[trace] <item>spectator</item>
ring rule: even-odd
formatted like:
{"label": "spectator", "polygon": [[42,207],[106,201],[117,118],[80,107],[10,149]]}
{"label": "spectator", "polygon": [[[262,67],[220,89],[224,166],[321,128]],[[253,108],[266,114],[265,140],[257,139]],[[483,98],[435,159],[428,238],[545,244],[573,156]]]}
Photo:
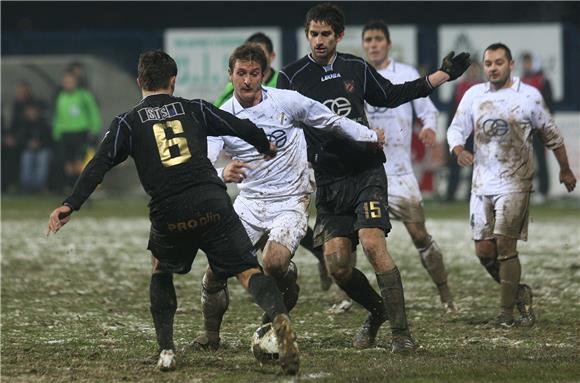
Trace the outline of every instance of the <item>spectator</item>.
{"label": "spectator", "polygon": [[78,86],[78,78],[72,71],[67,71],[63,78],[62,89],[58,94],[56,99],[52,132],[52,136],[59,145],[63,154],[65,179],[65,184],[71,188],[82,171],[84,158],[86,154],[87,145],[101,132],[101,119],[100,112],[93,95],[89,91]]}
{"label": "spectator", "polygon": [[[482,82],[482,68],[481,63],[473,60],[472,64],[465,73],[463,77],[458,81],[454,91],[451,107],[449,113],[447,126],[450,126],[458,106],[466,91],[474,85]],[[445,199],[447,202],[451,202],[455,200],[455,195],[461,179],[461,169],[457,162],[455,156],[452,152],[447,163],[449,172],[446,196]],[[466,149],[472,151],[473,149],[473,133],[468,138],[465,145]],[[467,188],[467,193],[466,198],[468,199],[470,195],[471,174],[468,179],[469,184]]]}
{"label": "spectator", "polygon": [[[534,87],[539,90],[550,113],[553,114],[553,100],[551,83],[546,77],[542,69],[540,60],[528,52],[522,53],[522,74],[521,81]],[[533,135],[533,149],[537,164],[537,170],[536,174],[538,181],[538,188],[539,194],[534,194],[532,200],[536,203],[543,203],[547,198],[549,191],[549,173],[546,156],[546,150],[542,139],[536,131]]]}
{"label": "spectator", "polygon": [[2,124],[2,191],[9,191],[16,188],[18,184],[20,169],[20,157],[22,149],[22,142],[19,141],[19,137],[22,131],[26,130],[26,122],[25,111],[29,105],[36,105],[40,110],[40,114],[44,114],[46,105],[45,103],[34,96],[29,83],[24,80],[19,80],[16,85],[15,92],[15,101],[13,105],[10,125]]}
{"label": "spectator", "polygon": [[51,153],[51,130],[48,123],[42,114],[42,109],[40,105],[32,103],[27,105],[24,111],[24,118],[22,128],[18,133],[18,140],[22,145],[20,176],[20,186],[23,191],[28,192],[36,192],[45,190],[49,168],[49,164]]}

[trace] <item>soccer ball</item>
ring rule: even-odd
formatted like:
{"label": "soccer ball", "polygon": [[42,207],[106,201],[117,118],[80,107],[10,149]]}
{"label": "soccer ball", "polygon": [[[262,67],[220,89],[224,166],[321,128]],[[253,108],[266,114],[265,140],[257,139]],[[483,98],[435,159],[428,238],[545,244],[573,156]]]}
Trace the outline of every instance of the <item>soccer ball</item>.
{"label": "soccer ball", "polygon": [[258,328],[253,335],[251,349],[254,356],[261,364],[269,363],[276,363],[279,358],[279,350],[277,338],[271,323],[267,323]]}

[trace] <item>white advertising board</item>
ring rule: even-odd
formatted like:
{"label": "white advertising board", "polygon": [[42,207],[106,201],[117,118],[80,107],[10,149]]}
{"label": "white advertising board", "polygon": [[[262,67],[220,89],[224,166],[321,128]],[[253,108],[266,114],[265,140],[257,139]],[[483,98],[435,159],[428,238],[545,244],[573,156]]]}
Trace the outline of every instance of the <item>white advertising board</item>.
{"label": "white advertising board", "polygon": [[[275,52],[281,52],[281,32],[279,28],[246,27],[242,28],[205,28],[167,29],[164,34],[164,50],[175,59],[178,66],[178,73],[175,94],[180,97],[191,98],[202,98],[212,102],[221,94],[224,87],[228,81],[227,73],[229,56],[235,48],[243,43],[245,39],[254,33],[260,31],[270,37],[273,43]],[[281,64],[278,56],[272,64],[273,68],[280,68]]]}
{"label": "white advertising board", "polygon": [[[514,75],[519,76],[521,72],[521,55],[526,51],[533,55],[552,83],[554,101],[559,101],[564,97],[563,48],[562,25],[557,23],[543,24],[520,24],[514,25],[510,24],[462,25],[443,25],[438,29],[439,43],[439,63],[447,53],[452,50],[456,52],[467,51],[479,61],[482,60],[483,51],[487,46],[500,41],[509,47],[516,65]],[[453,87],[444,86],[439,89],[440,101],[449,102],[452,94]]]}

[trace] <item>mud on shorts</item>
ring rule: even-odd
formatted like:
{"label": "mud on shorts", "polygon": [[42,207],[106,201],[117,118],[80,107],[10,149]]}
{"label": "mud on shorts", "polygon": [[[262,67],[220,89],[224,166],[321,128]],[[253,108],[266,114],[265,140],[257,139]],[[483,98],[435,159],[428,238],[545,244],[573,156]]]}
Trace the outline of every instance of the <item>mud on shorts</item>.
{"label": "mud on shorts", "polygon": [[527,236],[530,192],[515,192],[495,195],[478,195],[472,194],[470,200],[470,223],[474,240],[494,239],[496,235],[502,235],[511,238],[527,241]]}
{"label": "mud on shorts", "polygon": [[246,231],[252,243],[255,247],[264,243],[265,239],[274,241],[280,243],[289,250],[291,254],[294,254],[300,242],[306,233],[308,221],[308,207],[311,196],[307,195],[285,197],[279,200],[248,198],[239,194],[234,203],[234,208],[239,216]]}
{"label": "mud on shorts", "polygon": [[334,237],[349,237],[354,247],[358,242],[358,230],[362,228],[381,228],[387,236],[391,228],[388,212],[387,197],[387,178],[382,164],[379,168],[367,170],[357,175],[347,177],[336,182],[318,187],[316,193],[316,202],[317,214],[314,232],[314,246],[319,247]]}
{"label": "mud on shorts", "polygon": [[191,270],[192,264],[199,249],[203,250],[207,256],[209,265],[218,279],[225,279],[251,268],[259,267],[255,252],[246,232],[239,218],[233,208],[230,198],[222,187],[215,185],[204,185],[192,189],[168,201],[151,213],[151,227],[148,248],[152,254],[160,263],[160,270],[180,274],[186,274]]}
{"label": "mud on shorts", "polygon": [[425,222],[422,197],[416,177],[411,173],[407,174],[395,175],[388,175],[388,206],[391,219],[412,223]]}

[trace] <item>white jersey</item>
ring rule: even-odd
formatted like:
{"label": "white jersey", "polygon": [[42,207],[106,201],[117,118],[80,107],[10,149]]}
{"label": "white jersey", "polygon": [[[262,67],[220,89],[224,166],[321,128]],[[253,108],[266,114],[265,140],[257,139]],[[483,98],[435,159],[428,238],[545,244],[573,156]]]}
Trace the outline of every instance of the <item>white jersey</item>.
{"label": "white jersey", "polygon": [[[215,164],[222,147],[232,159],[246,162],[251,168],[246,170],[246,177],[238,186],[241,195],[247,198],[277,198],[311,193],[313,189],[310,180],[305,137],[302,129],[303,125],[334,132],[355,141],[368,142],[377,142],[377,136],[374,131],[345,117],[337,115],[322,104],[295,91],[263,87],[262,92],[262,101],[253,107],[243,108],[234,96],[221,106],[221,109],[229,112],[239,118],[248,119],[264,130],[269,139],[278,146],[277,156],[267,162],[253,146],[239,138],[231,136],[208,137],[208,158]],[[218,169],[220,176],[223,172]]]}
{"label": "white jersey", "polygon": [[514,76],[511,88],[493,91],[488,83],[475,85],[466,92],[461,101],[447,134],[450,150],[459,145],[464,145],[468,136],[474,131],[474,166],[472,186],[472,193],[479,195],[494,195],[512,192],[531,192],[534,167],[532,140],[533,130],[539,130],[547,148],[554,149],[563,144],[563,139],[550,114],[547,109],[540,93],[536,88],[523,83]]}
{"label": "white jersey", "polygon": [[[413,109],[423,124],[423,129],[430,129],[436,131],[438,111],[429,97],[416,99],[392,109],[384,107],[375,107],[369,104],[365,105],[369,125],[373,128],[382,128],[385,133],[385,144],[383,148],[386,158],[384,165],[387,175],[397,175],[413,173],[411,158],[411,143],[413,123]],[[416,69],[409,65],[391,60],[388,66],[378,71],[381,75],[395,84],[416,80],[420,76]]]}

